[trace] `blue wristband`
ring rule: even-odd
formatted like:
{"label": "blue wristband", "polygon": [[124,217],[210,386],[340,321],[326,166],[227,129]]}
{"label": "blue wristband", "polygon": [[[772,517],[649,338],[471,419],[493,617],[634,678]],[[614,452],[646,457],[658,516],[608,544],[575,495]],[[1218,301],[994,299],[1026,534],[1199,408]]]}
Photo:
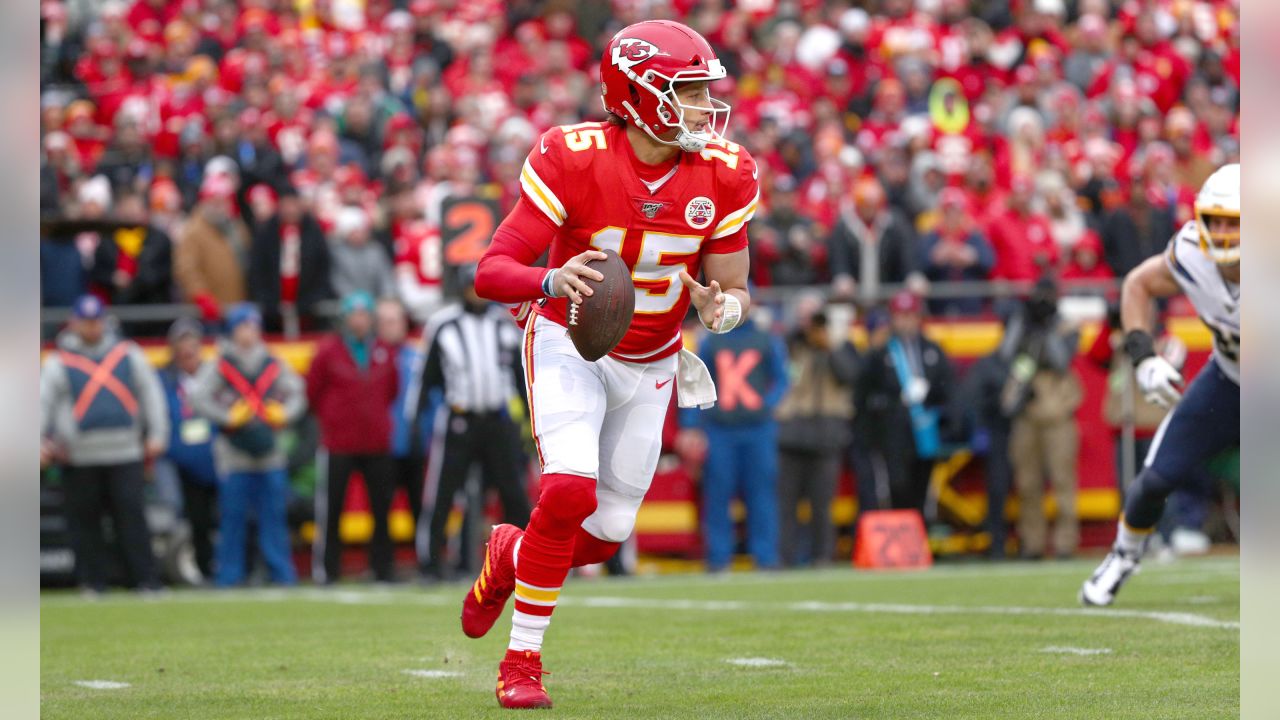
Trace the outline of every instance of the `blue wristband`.
{"label": "blue wristband", "polygon": [[554,297],[552,289],[557,269],[550,269],[544,276],[541,287],[544,295],[548,297]]}

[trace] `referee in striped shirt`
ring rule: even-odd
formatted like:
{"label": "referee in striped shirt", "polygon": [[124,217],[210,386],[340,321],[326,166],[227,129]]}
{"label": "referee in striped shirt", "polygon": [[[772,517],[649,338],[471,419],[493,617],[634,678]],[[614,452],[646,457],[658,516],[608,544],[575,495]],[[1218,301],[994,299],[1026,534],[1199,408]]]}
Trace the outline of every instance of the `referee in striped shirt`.
{"label": "referee in striped shirt", "polygon": [[417,407],[425,407],[431,391],[443,387],[444,405],[435,423],[436,431],[427,476],[427,488],[436,487],[430,512],[428,555],[424,569],[429,577],[446,578],[447,539],[446,524],[456,493],[462,488],[474,463],[480,463],[484,487],[497,489],[504,509],[505,521],[523,527],[529,519],[530,507],[520,472],[519,431],[508,410],[513,397],[523,398],[523,377],[520,362],[521,334],[506,310],[481,298],[473,291],[474,265],[459,270],[462,303],[438,311],[429,322],[429,347],[423,369]]}

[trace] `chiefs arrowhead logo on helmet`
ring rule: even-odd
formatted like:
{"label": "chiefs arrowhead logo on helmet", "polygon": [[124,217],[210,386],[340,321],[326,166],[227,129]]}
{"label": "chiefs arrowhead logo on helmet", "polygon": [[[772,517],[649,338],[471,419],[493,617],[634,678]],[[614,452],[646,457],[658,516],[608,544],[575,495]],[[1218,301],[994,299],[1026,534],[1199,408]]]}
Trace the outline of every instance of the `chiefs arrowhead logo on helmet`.
{"label": "chiefs arrowhead logo on helmet", "polygon": [[624,71],[628,70],[635,65],[657,55],[663,54],[657,47],[647,41],[635,38],[622,38],[612,50],[612,63],[620,69]]}
{"label": "chiefs arrowhead logo on helmet", "polygon": [[[677,85],[685,83],[709,83],[727,77],[727,72],[712,48],[700,34],[679,23],[663,20],[647,20],[623,28],[614,35],[602,56],[600,64],[602,103],[605,110],[642,130],[655,142],[677,146],[687,152],[701,152],[709,142],[723,136],[728,123],[730,107],[714,97],[688,103],[680,100],[675,92]],[[708,121],[696,129],[685,123],[685,112],[696,112]]]}

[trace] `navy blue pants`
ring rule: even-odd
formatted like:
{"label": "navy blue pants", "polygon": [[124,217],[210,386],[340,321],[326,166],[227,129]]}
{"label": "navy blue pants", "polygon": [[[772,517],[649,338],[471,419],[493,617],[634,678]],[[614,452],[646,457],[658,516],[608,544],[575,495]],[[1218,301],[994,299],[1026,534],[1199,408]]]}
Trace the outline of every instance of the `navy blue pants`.
{"label": "navy blue pants", "polygon": [[258,529],[258,545],[273,582],[288,585],[296,583],[296,572],[290,558],[290,542],[286,514],[288,491],[288,479],[284,468],[263,471],[227,473],[221,482],[218,499],[221,515],[215,581],[218,586],[226,587],[239,584],[245,577],[246,533],[250,511],[254,513]]}
{"label": "navy blue pants", "polygon": [[1215,360],[1210,360],[1191,383],[1182,399],[1158,429],[1144,467],[1136,479],[1125,503],[1124,516],[1126,524],[1135,529],[1154,528],[1162,515],[1166,497],[1178,488],[1194,488],[1203,476],[1205,465],[1216,455],[1228,449],[1240,446],[1240,390],[1238,385],[1223,374]]}
{"label": "navy blue pants", "polygon": [[769,422],[765,424],[735,427],[712,425],[706,427],[708,453],[703,471],[703,525],[708,570],[718,570],[729,566],[736,542],[733,522],[730,515],[730,504],[735,496],[740,496],[746,507],[747,548],[758,567],[773,568],[778,566],[778,516],[777,481],[778,464],[776,423]]}

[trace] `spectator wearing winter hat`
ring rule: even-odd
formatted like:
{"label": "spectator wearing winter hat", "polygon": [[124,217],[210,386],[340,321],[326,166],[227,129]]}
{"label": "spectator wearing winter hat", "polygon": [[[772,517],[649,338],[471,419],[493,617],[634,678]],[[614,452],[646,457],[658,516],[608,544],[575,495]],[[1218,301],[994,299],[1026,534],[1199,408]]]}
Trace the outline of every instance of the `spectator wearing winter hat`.
{"label": "spectator wearing winter hat", "polygon": [[184,513],[191,528],[197,566],[203,578],[213,580],[213,539],[218,483],[212,447],[215,427],[208,419],[197,414],[191,401],[197,377],[206,364],[201,355],[203,332],[199,322],[190,318],[181,318],[172,324],[168,332],[170,362],[158,372],[167,400],[171,433],[166,457],[177,473],[181,487]]}
{"label": "spectator wearing winter hat", "polygon": [[1103,250],[1101,241],[1096,233],[1089,231],[1082,235],[1080,239],[1068,252],[1066,261],[1061,274],[1062,280],[1106,280],[1113,279],[1115,275],[1105,261],[1103,255]]}
{"label": "spectator wearing winter hat", "polygon": [[249,242],[249,232],[236,216],[234,190],[229,179],[221,175],[213,175],[206,180],[201,189],[201,199],[189,221],[184,225],[174,252],[174,277],[185,299],[199,306],[202,316],[207,321],[217,320],[225,307],[246,300],[246,277]]}
{"label": "spectator wearing winter hat", "polygon": [[[958,188],[946,188],[941,195],[941,216],[937,227],[922,238],[920,250],[920,265],[929,281],[985,281],[995,263],[994,252],[984,235],[969,220],[968,203],[964,192]],[[982,299],[972,297],[930,300],[930,312],[937,315],[961,315],[979,313],[982,308]]]}
{"label": "spectator wearing winter hat", "polygon": [[856,292],[867,298],[873,298],[881,283],[915,282],[922,278],[917,269],[916,239],[910,225],[900,213],[887,204],[884,190],[879,181],[873,178],[863,178],[854,185],[852,196],[842,205],[840,218],[828,241],[834,290],[838,295],[851,296]]}
{"label": "spectator wearing winter hat", "polygon": [[370,560],[376,580],[392,581],[392,548],[388,523],[393,486],[390,411],[399,390],[394,350],[376,338],[374,331],[374,299],[366,292],[355,292],[343,297],[341,329],[319,342],[307,376],[307,394],[320,427],[322,454],[320,475],[315,497],[317,538],[313,546],[313,578],[324,584],[339,580],[342,542],[338,532],[349,476],[358,469],[366,485],[374,521]]}
{"label": "spectator wearing winter hat", "polygon": [[334,297],[330,284],[330,249],[317,220],[304,206],[295,189],[287,185],[280,190],[277,212],[254,230],[249,266],[249,285],[253,300],[263,311],[266,328],[274,330],[281,328],[285,313],[296,313],[303,328],[315,327],[318,319],[317,310],[319,303]]}
{"label": "spectator wearing winter hat", "polygon": [[286,512],[288,484],[285,453],[280,436],[281,431],[301,417],[307,406],[302,380],[287,364],[272,355],[261,337],[261,316],[253,305],[239,302],[228,309],[226,321],[227,337],[220,344],[217,360],[206,364],[198,373],[190,400],[197,413],[221,428],[214,442],[215,460],[220,479],[219,497],[220,517],[215,583],[223,588],[241,583],[245,575],[245,536],[251,508],[258,527],[258,546],[273,582],[289,585],[297,581],[291,558]]}
{"label": "spectator wearing winter hat", "polygon": [[940,412],[948,404],[954,376],[951,363],[941,348],[922,334],[923,305],[919,297],[908,291],[900,291],[890,301],[889,337],[883,345],[868,352],[855,385],[856,415],[865,434],[862,440],[871,454],[883,456],[893,508],[923,511],[931,472],[939,452]]}
{"label": "spectator wearing winter hat", "polygon": [[144,509],[144,463],[163,454],[170,431],[163,391],[151,365],[136,344],[120,338],[108,323],[105,307],[99,298],[87,294],[74,301],[70,324],[57,338],[57,349],[48,356],[41,369],[40,388],[41,467],[59,463],[63,469],[68,525],[74,550],[77,580],[84,591],[96,593],[106,589],[106,546],[101,518],[104,508],[111,508],[114,529],[133,583],[144,590],[159,587]]}
{"label": "spectator wearing winter hat", "polygon": [[332,261],[330,275],[332,287],[339,296],[344,297],[356,292],[363,292],[375,297],[386,297],[394,294],[394,283],[390,259],[385,248],[379,243],[373,241],[368,214],[361,208],[347,206],[342,208],[338,212],[330,246]]}

